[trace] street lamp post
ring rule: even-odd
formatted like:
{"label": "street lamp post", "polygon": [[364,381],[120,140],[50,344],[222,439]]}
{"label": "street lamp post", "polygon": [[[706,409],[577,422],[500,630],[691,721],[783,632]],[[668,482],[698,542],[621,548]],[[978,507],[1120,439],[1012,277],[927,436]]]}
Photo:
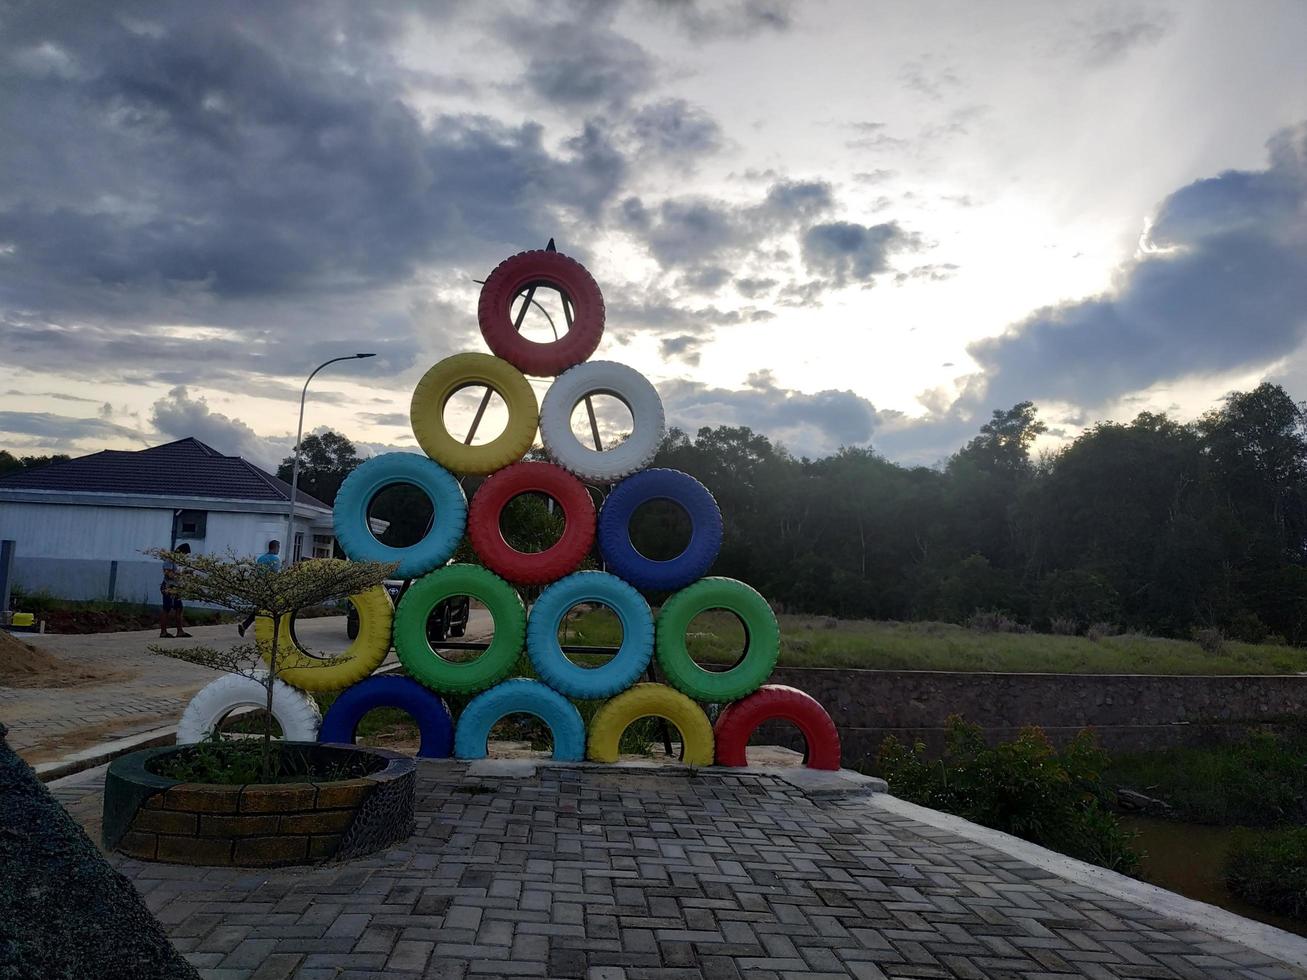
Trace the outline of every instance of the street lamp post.
{"label": "street lamp post", "polygon": [[293,525],[296,499],[296,493],[300,456],[300,451],[306,395],[309,384],[317,373],[329,365],[341,361],[374,357],[376,353],[357,353],[334,358],[319,365],[307,378],[302,392],[296,441],[294,448],[287,520],[286,538],[283,551],[286,562],[294,559],[294,539]]}

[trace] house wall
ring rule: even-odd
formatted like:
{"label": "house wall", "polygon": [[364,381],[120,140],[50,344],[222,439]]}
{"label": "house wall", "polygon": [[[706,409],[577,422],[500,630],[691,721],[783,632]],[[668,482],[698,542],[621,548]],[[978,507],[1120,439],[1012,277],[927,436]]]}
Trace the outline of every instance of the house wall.
{"label": "house wall", "polygon": [[[14,587],[27,592],[45,592],[60,599],[158,602],[162,563],[141,553],[148,548],[171,546],[174,509],[50,503],[0,502],[0,539],[15,540]],[[204,540],[189,540],[193,552],[255,556],[264,553],[268,539],[286,537],[284,512],[228,512],[209,510]],[[296,519],[295,530],[304,534],[306,543],[312,541],[313,529],[307,520]]]}

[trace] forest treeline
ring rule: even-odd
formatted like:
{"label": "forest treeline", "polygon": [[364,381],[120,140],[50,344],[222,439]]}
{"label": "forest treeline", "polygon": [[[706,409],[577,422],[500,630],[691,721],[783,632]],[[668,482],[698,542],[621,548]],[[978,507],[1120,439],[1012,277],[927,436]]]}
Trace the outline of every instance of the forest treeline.
{"label": "forest treeline", "polygon": [[[742,427],[701,428],[695,435],[671,429],[653,465],[682,469],[704,482],[717,498],[725,521],[725,541],[713,573],[746,580],[787,611],[880,619],[969,621],[977,612],[1057,631],[1117,628],[1188,637],[1197,628],[1218,628],[1230,637],[1258,641],[1279,635],[1290,642],[1307,642],[1307,411],[1276,384],[1230,395],[1219,408],[1188,424],[1147,412],[1126,423],[1101,422],[1055,453],[1032,457],[1031,444],[1046,429],[1029,401],[998,412],[969,443],[939,467],[904,467],[863,448],[849,448],[822,459],[797,458],[758,433]],[[328,432],[306,456],[301,473],[304,488],[329,501],[357,457],[347,439]],[[675,550],[686,529],[673,510],[652,508],[632,530],[638,546],[656,557]],[[398,497],[386,515],[403,523],[413,507]],[[549,535],[548,520],[541,518],[539,534]]]}

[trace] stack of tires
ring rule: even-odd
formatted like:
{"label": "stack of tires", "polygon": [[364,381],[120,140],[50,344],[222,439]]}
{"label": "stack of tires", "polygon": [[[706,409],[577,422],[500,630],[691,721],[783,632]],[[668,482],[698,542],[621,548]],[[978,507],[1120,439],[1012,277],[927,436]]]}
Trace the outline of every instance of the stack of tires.
{"label": "stack of tires", "polygon": [[[639,717],[663,717],[679,730],[685,764],[743,766],[749,734],[768,719],[794,722],[806,738],[809,767],[839,769],[839,735],[825,710],[810,696],[793,688],[766,684],[779,653],[779,625],[765,600],[744,582],[707,576],[722,543],[722,518],[711,492],[684,472],[649,467],[665,435],[664,412],[658,393],[644,376],[619,362],[590,361],[604,330],[605,304],[595,281],[579,262],[555,251],[530,251],[501,262],[484,283],[477,312],[482,335],[493,354],[461,353],[436,363],[417,384],[410,407],[414,435],[426,456],[395,452],[370,459],[355,470],[340,488],[334,514],[337,540],[351,559],[398,562],[397,577],[415,579],[394,609],[383,587],[355,597],[360,633],[339,664],[299,667],[288,625],[279,646],[293,651],[283,681],[308,692],[344,688],[321,723],[321,742],[351,742],[361,716],[378,706],[408,710],[421,728],[420,757],[484,758],[491,727],[507,715],[529,712],[550,728],[555,760],[617,762],[622,732]],[[453,663],[430,646],[426,622],[438,603],[463,594],[481,601],[494,620],[494,639],[477,658]],[[435,514],[427,536],[407,549],[383,546],[368,528],[368,507],[377,494],[392,484],[414,484],[430,498]],[[622,627],[622,645],[603,666],[585,668],[569,661],[557,638],[563,619],[573,607],[591,602],[613,609]],[[531,555],[514,550],[501,533],[500,514],[513,497],[530,492],[545,494],[560,506],[566,527],[557,543]],[[482,445],[463,444],[446,429],[443,410],[456,391],[473,386],[493,389],[507,406],[508,422],[500,436]],[[716,672],[699,667],[686,648],[690,621],[705,610],[729,610],[745,625],[746,648],[734,666]],[[670,500],[689,516],[690,542],[681,554],[665,562],[643,556],[631,542],[630,522],[641,504]],[[536,343],[517,332],[510,310],[519,293],[540,286],[557,289],[570,304],[570,329],[554,343]],[[571,429],[572,412],[586,397],[602,394],[621,399],[632,415],[628,438],[603,452],[583,445]],[[408,676],[372,676],[393,643]],[[482,565],[448,564],[465,532]],[[488,475],[468,503],[456,475]],[[455,724],[441,695],[471,696]],[[552,462],[522,462],[538,434]],[[527,375],[554,378],[539,407]],[[602,701],[587,730],[574,701]],[[524,647],[538,680],[512,676]],[[642,592],[671,593],[655,618]],[[517,586],[544,587],[528,613]],[[577,570],[596,547],[605,571]],[[598,515],[588,486],[609,488]],[[646,682],[652,659],[666,683]],[[723,706],[712,724],[701,703]]]}

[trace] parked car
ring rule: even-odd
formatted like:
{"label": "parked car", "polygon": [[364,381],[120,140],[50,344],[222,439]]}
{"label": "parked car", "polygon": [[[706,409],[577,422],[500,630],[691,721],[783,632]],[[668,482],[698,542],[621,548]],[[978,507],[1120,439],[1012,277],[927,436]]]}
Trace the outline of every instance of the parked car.
{"label": "parked car", "polygon": [[[470,599],[466,596],[452,598],[437,605],[428,621],[428,641],[434,643],[464,636],[469,621]],[[357,609],[350,602],[347,617],[347,636],[351,641],[357,637],[359,630],[359,621]],[[397,606],[407,584],[401,580],[388,580],[383,583],[394,604]]]}

